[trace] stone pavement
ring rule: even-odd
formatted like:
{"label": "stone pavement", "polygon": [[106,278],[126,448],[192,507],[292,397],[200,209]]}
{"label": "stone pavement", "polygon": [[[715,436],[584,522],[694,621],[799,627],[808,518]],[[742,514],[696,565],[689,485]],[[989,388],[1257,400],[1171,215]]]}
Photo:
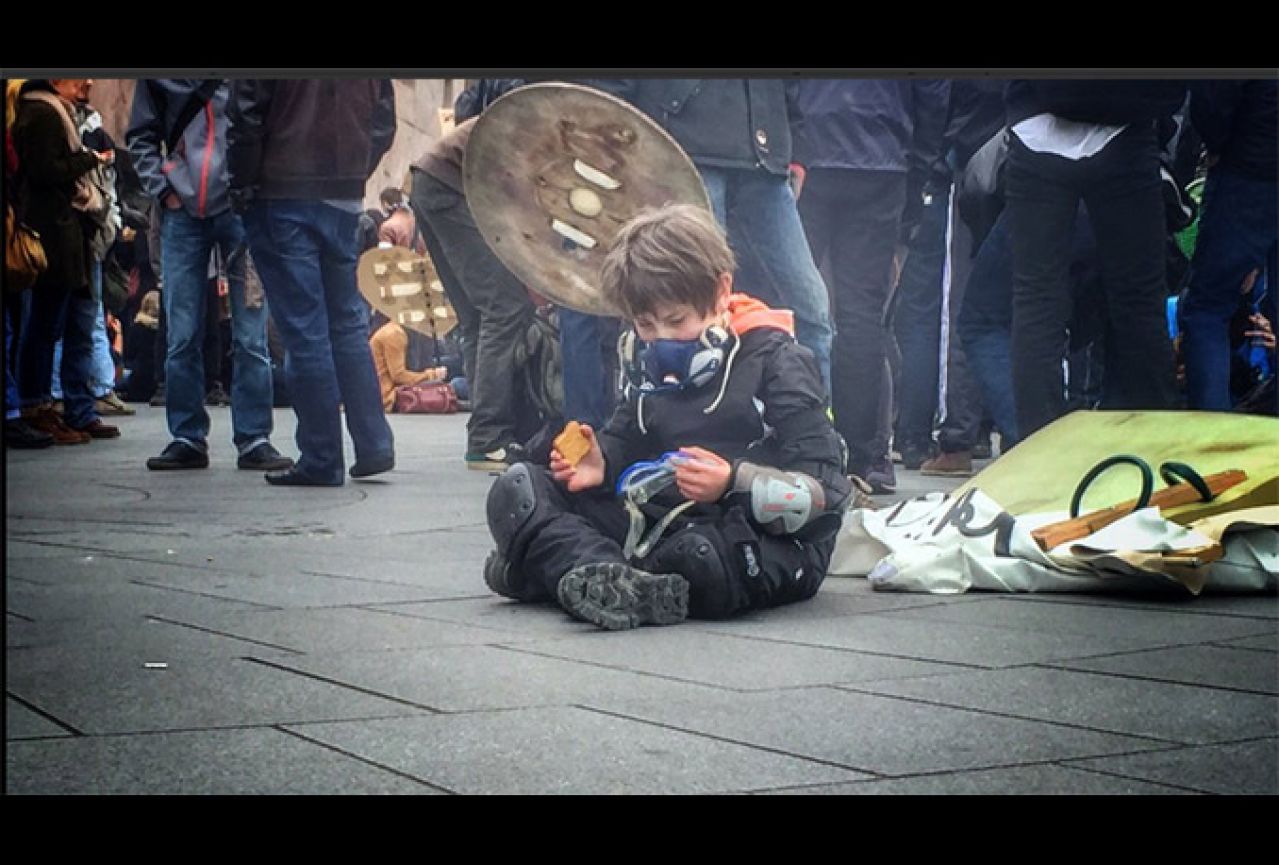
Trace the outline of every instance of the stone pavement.
{"label": "stone pavement", "polygon": [[[275,488],[234,466],[227,409],[215,409],[211,469],[155,474],[142,465],[167,442],[163,410],[140,406],[117,441],[6,455],[6,793],[26,793],[870,793],[1279,793],[1279,599],[1273,596],[935,596],[876,593],[861,579],[829,578],[814,601],[733,620],[608,634],[571,619],[554,607],[515,604],[488,593],[479,572],[489,545],[483,507],[490,476],[462,468],[465,416],[393,416],[399,466],[385,477],[332,489]],[[902,471],[901,495],[954,486]],[[292,453],[293,413],[276,410],[276,445]]]}

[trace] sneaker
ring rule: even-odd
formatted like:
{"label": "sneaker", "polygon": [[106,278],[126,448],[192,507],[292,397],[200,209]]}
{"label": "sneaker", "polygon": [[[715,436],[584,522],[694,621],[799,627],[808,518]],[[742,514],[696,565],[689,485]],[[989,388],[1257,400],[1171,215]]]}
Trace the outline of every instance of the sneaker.
{"label": "sneaker", "polygon": [[321,480],[301,472],[296,465],[282,471],[268,472],[262,475],[268,484],[279,486],[314,486],[337,487],[343,486],[344,481],[340,476],[334,481]]}
{"label": "sneaker", "polygon": [[282,455],[268,442],[263,442],[248,451],[238,456],[237,463],[237,468],[247,470],[260,470],[265,471],[290,469],[295,463],[292,459]]}
{"label": "sneaker", "polygon": [[485,453],[468,452],[465,457],[467,468],[473,470],[496,471],[503,471],[511,466],[506,448],[499,448],[496,450]]}
{"label": "sneaker", "polygon": [[106,395],[96,400],[95,407],[98,414],[104,416],[130,416],[136,414],[136,410],[124,402],[113,390]]}
{"label": "sneaker", "polygon": [[23,419],[29,426],[38,432],[46,434],[52,437],[54,444],[61,445],[87,444],[91,439],[90,435],[71,429],[63,420],[61,416],[54,412],[51,406],[46,405],[35,409],[26,414]]}
{"label": "sneaker", "polygon": [[959,451],[955,452],[942,452],[938,456],[923,463],[920,469],[920,474],[926,476],[961,477],[969,477],[973,476],[972,455],[970,451]]}
{"label": "sneaker", "polygon": [[5,420],[4,432],[5,446],[20,449],[38,449],[52,446],[55,442],[53,436],[48,433],[36,429],[21,418]]}
{"label": "sneaker", "polygon": [[203,469],[209,466],[208,454],[181,441],[172,441],[159,456],[148,459],[146,464],[148,469],[155,470]]}
{"label": "sneaker", "polygon": [[111,425],[106,424],[99,418],[95,418],[89,423],[80,427],[71,426],[70,428],[78,432],[86,434],[92,438],[97,439],[119,438],[121,434],[119,428]]}
{"label": "sneaker", "polygon": [[379,474],[393,469],[395,465],[394,453],[361,459],[357,459],[349,469],[350,476],[357,479]]}
{"label": "sneaker", "polygon": [[162,407],[166,405],[165,388],[164,384],[160,382],[149,401],[149,405],[153,407]]}
{"label": "sneaker", "polygon": [[918,470],[924,462],[933,456],[933,447],[916,445],[912,443],[903,446],[901,452],[902,456],[901,463],[904,469],[911,470]]}
{"label": "sneaker", "polygon": [[607,630],[631,629],[645,624],[662,625],[676,624],[685,620],[688,614],[689,584],[679,574],[651,574],[623,563],[614,562],[583,565],[570,571],[561,578],[556,589],[560,604],[573,615]]}
{"label": "sneaker", "polygon": [[205,406],[228,406],[232,403],[229,396],[225,391],[220,383],[215,383],[206,395],[205,402]]}
{"label": "sneaker", "polygon": [[891,494],[896,492],[897,484],[892,462],[885,457],[873,462],[863,479],[871,486],[873,492],[877,494]]}

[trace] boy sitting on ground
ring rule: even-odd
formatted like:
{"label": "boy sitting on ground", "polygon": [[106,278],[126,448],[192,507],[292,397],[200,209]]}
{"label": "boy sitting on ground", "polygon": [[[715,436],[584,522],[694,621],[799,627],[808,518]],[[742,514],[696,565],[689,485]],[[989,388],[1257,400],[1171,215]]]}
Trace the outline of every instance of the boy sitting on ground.
{"label": "boy sitting on ground", "polygon": [[[792,312],[770,309],[755,299],[731,292],[735,260],[723,234],[707,211],[678,204],[637,216],[620,231],[601,269],[601,291],[634,325],[618,344],[626,380],[624,398],[600,434],[584,424],[574,433],[586,437],[590,449],[571,462],[553,448],[548,466],[517,462],[491,487],[487,504],[488,524],[498,546],[485,563],[485,582],[498,594],[525,602],[555,598],[571,614],[609,630],[676,623],[687,617],[720,618],[811,598],[822,584],[851,487],[844,473],[847,450],[826,415],[820,374],[812,353],[795,342]],[[626,469],[641,460],[661,460],[661,466],[674,472],[671,487],[624,503],[614,492]]]}

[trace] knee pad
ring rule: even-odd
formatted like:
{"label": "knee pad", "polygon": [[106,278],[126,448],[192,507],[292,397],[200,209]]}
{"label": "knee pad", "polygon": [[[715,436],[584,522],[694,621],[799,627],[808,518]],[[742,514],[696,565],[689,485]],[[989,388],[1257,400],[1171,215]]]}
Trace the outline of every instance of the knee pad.
{"label": "knee pad", "polygon": [[674,534],[661,544],[644,562],[643,567],[651,573],[676,573],[684,577],[689,585],[689,615],[704,619],[721,619],[731,616],[748,605],[744,595],[714,532],[693,527]]}
{"label": "knee pad", "polygon": [[547,509],[538,490],[538,480],[534,475],[535,470],[527,463],[516,463],[500,476],[490,488],[486,504],[487,521],[500,553],[509,560],[515,560],[525,538],[538,522],[535,518]]}

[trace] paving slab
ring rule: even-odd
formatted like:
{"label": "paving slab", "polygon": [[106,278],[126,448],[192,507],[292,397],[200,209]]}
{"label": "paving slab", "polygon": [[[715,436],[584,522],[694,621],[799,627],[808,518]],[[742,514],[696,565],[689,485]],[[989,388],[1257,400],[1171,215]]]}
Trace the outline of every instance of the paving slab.
{"label": "paving slab", "polygon": [[1110,673],[1134,678],[1173,682],[1265,694],[1279,694],[1279,659],[1269,653],[1204,645],[1146,651],[1107,657],[1055,662],[1053,666],[1077,670]]}
{"label": "paving slab", "polygon": [[1190,615],[1214,615],[1269,619],[1279,619],[1279,595],[1255,593],[1248,594],[1206,593],[1196,596],[1180,589],[1171,592],[1091,594],[1083,593],[1009,593],[998,596],[1005,599],[1028,603],[1053,603],[1098,606],[1154,612],[1172,612]]}
{"label": "paving slab", "polygon": [[1182,788],[1076,769],[1053,764],[1037,765],[939,774],[896,779],[874,780],[773,790],[755,791],[766,795],[908,795],[912,796],[967,795],[993,796],[1024,795],[1044,796],[1049,795],[1186,795],[1195,792]]}
{"label": "paving slab", "polygon": [[88,653],[64,660],[55,675],[20,664],[9,655],[6,691],[84,734],[130,733],[248,726],[320,720],[342,720],[419,714],[429,709],[409,705],[243,659],[212,657],[174,661],[163,669],[146,668],[137,659],[103,661]]}
{"label": "paving slab", "polygon": [[426,602],[416,602],[370,605],[369,609],[432,620],[474,625],[494,631],[494,642],[508,642],[515,638],[562,637],[569,635],[598,632],[596,628],[573,618],[554,602],[526,603],[512,601],[490,593],[485,586],[483,596],[454,599],[439,599]]}
{"label": "paving slab", "polygon": [[925,676],[954,671],[952,666],[845,651],[792,645],[724,634],[708,634],[682,628],[642,629],[620,641],[611,634],[597,632],[553,641],[541,641],[516,647],[516,651],[586,661],[622,670],[630,670],[737,690],[766,690],[848,682]]}
{"label": "paving slab", "polygon": [[572,707],[561,707],[361,723],[292,725],[288,728],[459,794],[495,793],[524,795],[679,794],[733,793],[763,786],[852,779],[865,776],[839,768]]}
{"label": "paving slab", "polygon": [[301,795],[334,794],[437,794],[441,791],[418,781],[273,728],[77,738],[57,741],[9,743],[6,749],[6,793],[20,795],[229,795],[280,794]]}
{"label": "paving slab", "polygon": [[589,664],[533,655],[487,645],[374,652],[351,652],[297,656],[281,662],[286,668],[444,712],[460,712],[562,705],[599,705],[611,698],[634,698],[654,702],[710,692],[711,687],[621,671]]}
{"label": "paving slab", "polygon": [[1191,615],[1178,612],[1159,612],[1094,605],[1066,604],[1029,604],[995,596],[971,603],[887,611],[885,617],[983,626],[993,626],[1037,634],[1055,634],[1105,637],[1120,633],[1127,639],[1145,641],[1150,647],[1188,644],[1278,632],[1279,624],[1264,620],[1215,615]]}
{"label": "paving slab", "polygon": [[65,737],[73,735],[70,731],[29,708],[20,702],[10,697],[6,697],[5,705],[6,741]]}
{"label": "paving slab", "polygon": [[[82,623],[87,627],[116,625],[122,622],[135,622],[149,615],[168,617],[194,610],[204,610],[210,613],[266,609],[267,605],[229,596],[178,588],[173,585],[152,584],[135,579],[100,581],[75,585],[38,585],[6,576],[6,610],[28,621],[44,624],[57,622]],[[208,583],[216,587],[215,578],[209,578]]]}
{"label": "paving slab", "polygon": [[[823,647],[838,648],[919,660],[992,668],[1008,667],[1095,654],[1107,654],[1150,647],[1151,638],[1120,633],[1083,636],[1076,634],[1047,632],[1034,634],[1002,627],[995,620],[985,624],[965,624],[906,617],[907,610],[808,620],[775,621],[766,618],[718,623],[696,623],[699,629]],[[955,610],[969,605],[954,605]]]}
{"label": "paving slab", "polygon": [[1072,765],[1122,776],[1194,788],[1205,792],[1232,795],[1279,795],[1279,738],[1266,737],[1255,741],[1183,748],[1172,750],[1077,761]]}
{"label": "paving slab", "polygon": [[951,709],[828,688],[750,694],[719,692],[696,700],[684,699],[657,702],[611,701],[607,709],[620,715],[653,721],[681,729],[830,762],[856,770],[886,776],[912,775],[924,772],[957,771],[1053,760],[1085,754],[1133,752],[1159,746],[1147,740],[958,709]]}
{"label": "paving slab", "polygon": [[1279,716],[1279,697],[1054,669],[1024,668],[963,673],[943,677],[841,686],[863,693],[892,694],[936,704],[1075,725],[1095,730],[1156,738],[1169,742],[1207,744],[1260,736],[1273,732]]}
{"label": "paving slab", "polygon": [[1222,641],[1219,643],[1228,647],[1275,653],[1279,651],[1279,634]]}

